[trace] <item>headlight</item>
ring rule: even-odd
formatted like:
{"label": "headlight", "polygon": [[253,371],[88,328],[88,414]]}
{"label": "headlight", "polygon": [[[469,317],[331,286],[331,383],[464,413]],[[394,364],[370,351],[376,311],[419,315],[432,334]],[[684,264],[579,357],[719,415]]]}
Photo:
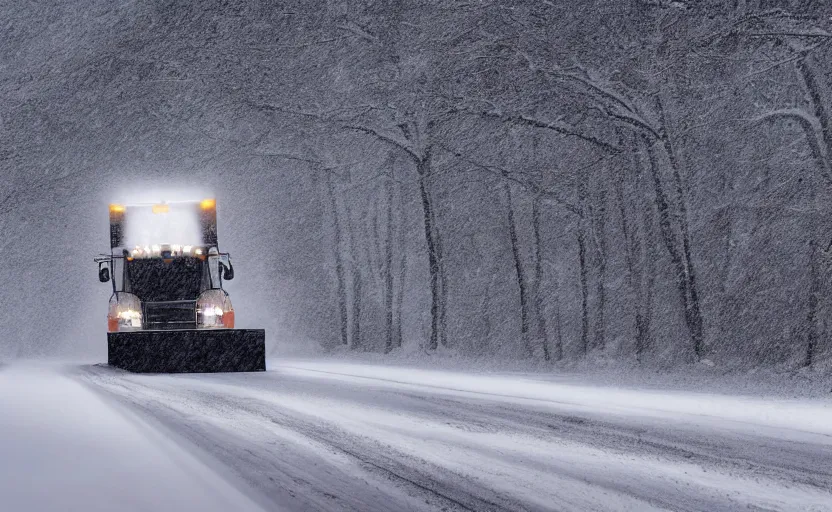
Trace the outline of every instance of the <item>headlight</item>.
{"label": "headlight", "polygon": [[109,332],[113,332],[133,330],[138,330],[142,328],[142,312],[141,303],[137,296],[127,293],[119,292],[112,296],[109,303],[108,318],[108,328]]}
{"label": "headlight", "polygon": [[197,302],[197,326],[201,328],[234,328],[235,317],[234,316],[234,311],[227,293],[222,290],[216,289],[212,290],[208,290],[201,295]]}

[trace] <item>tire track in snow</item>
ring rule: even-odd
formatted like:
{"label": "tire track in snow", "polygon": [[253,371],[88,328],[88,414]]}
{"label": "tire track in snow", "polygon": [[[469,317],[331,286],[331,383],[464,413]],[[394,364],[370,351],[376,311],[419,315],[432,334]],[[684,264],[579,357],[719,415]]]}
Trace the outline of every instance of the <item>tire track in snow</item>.
{"label": "tire track in snow", "polygon": [[[245,421],[246,416],[257,418],[253,423],[259,426],[266,422],[299,434],[317,443],[325,450],[336,451],[352,460],[357,466],[399,486],[405,486],[430,497],[420,496],[420,500],[432,510],[463,511],[491,511],[496,512],[517,510],[517,504],[509,501],[503,504],[492,502],[449,485],[443,485],[443,479],[432,478],[423,471],[414,470],[410,465],[417,462],[404,455],[392,452],[383,457],[384,447],[371,447],[366,441],[358,439],[332,425],[325,426],[302,420],[290,413],[264,412],[262,407],[252,406],[253,401],[239,398],[229,399],[218,395],[195,391],[179,394],[174,390],[167,390],[163,393],[168,400],[162,401],[157,398],[159,389],[132,381],[117,379],[120,372],[103,368],[87,369],[87,377],[92,384],[112,394],[130,406],[159,420],[174,431],[227,463],[271,497],[282,507],[296,508],[279,493],[270,492],[271,485],[264,483],[262,473],[246,471],[245,466],[259,468],[268,467],[294,484],[297,489],[281,485],[274,476],[267,477],[270,483],[282,487],[282,491],[293,498],[298,497],[300,489],[333,500],[345,500],[340,503],[315,502],[318,510],[377,510],[382,511],[394,509],[389,501],[374,503],[358,502],[350,503],[342,492],[335,494],[322,488],[315,488],[313,483],[299,475],[277,463],[283,454],[252,449],[253,445],[229,433],[229,428],[193,424],[187,407],[176,407],[198,401],[200,414],[211,411],[216,419],[232,411],[238,422]],[[274,437],[275,432],[263,431],[263,437]],[[442,468],[433,468],[436,473],[443,473]],[[307,505],[303,505],[297,510],[308,510]]]}
{"label": "tire track in snow", "polygon": [[[690,484],[688,475],[674,475],[670,481],[641,481],[597,466],[594,471],[560,464],[530,452],[484,444],[477,438],[494,435],[523,440],[539,440],[541,448],[562,441],[596,447],[612,459],[633,456],[689,467],[720,469],[728,479],[764,479],[777,488],[804,484],[828,492],[829,471],[820,470],[829,446],[787,442],[782,446],[766,437],[740,436],[730,431],[686,429],[657,420],[620,418],[581,411],[552,411],[520,401],[516,405],[483,397],[444,396],[436,389],[402,391],[384,384],[352,386],[339,382],[270,373],[251,376],[134,376],[99,367],[90,371],[93,382],[145,408],[147,414],[165,417],[177,430],[191,418],[201,418],[188,435],[217,456],[274,495],[291,494],[300,504],[310,502],[304,491],[326,497],[311,502],[320,510],[384,510],[395,508],[466,510],[619,510],[627,500],[639,510],[654,508],[680,510],[784,509],[776,501],[769,507],[763,498],[752,503],[740,496],[703,495],[698,488],[684,489]],[[406,443],[427,440],[434,446],[450,442],[446,431],[434,434],[437,422],[465,435],[452,436],[453,444],[446,444],[448,451],[502,466],[519,485],[508,490],[493,485],[499,470],[455,467],[440,457],[421,458]],[[291,444],[314,443],[318,463],[330,463],[335,457],[348,460],[346,472],[362,473],[343,476],[333,484],[319,474],[305,475],[296,468],[311,454],[292,450]],[[563,502],[540,502],[541,487],[533,484],[534,473],[559,478],[565,487]],[[390,426],[371,417],[356,420],[352,411],[371,411],[375,408],[401,417],[402,425],[425,424],[425,432],[414,433],[398,425]],[[385,479],[392,486],[363,501],[348,496],[361,490],[358,480],[377,485]],[[598,494],[611,493],[607,507],[584,499],[570,486],[577,481]],[[791,468],[776,461],[783,454],[807,452],[813,448],[820,453]],[[285,452],[268,449],[268,436],[283,441]],[[235,434],[233,418],[247,429],[248,437]],[[523,480],[510,473],[516,467],[531,471]],[[763,448],[742,450],[743,442],[758,443]],[[415,504],[392,488],[404,489],[408,497],[420,496]],[[557,488],[546,496],[559,496]],[[532,485],[524,495],[521,486]],[[280,461],[292,452],[288,463]]]}
{"label": "tire track in snow", "polygon": [[[641,419],[636,427],[631,416],[616,422],[616,415],[592,413],[568,402],[533,399],[503,394],[477,392],[432,385],[419,385],[419,393],[400,389],[396,394],[427,404],[423,409],[428,415],[436,415],[445,410],[458,414],[468,413],[464,420],[469,424],[484,421],[504,420],[506,428],[519,429],[535,435],[547,430],[553,431],[563,438],[623,451],[652,453],[684,461],[694,460],[709,465],[717,465],[729,470],[757,472],[761,476],[813,486],[823,490],[832,489],[832,439],[822,434],[810,435],[812,443],[801,442],[760,435],[750,436],[745,432],[735,433],[718,425],[716,429],[706,423],[690,425],[685,417],[675,423],[647,418]],[[410,387],[414,385],[405,381],[367,376],[352,376],[345,373],[285,366],[293,370],[344,377],[351,377],[361,381],[389,383]],[[502,399],[513,398],[524,405],[518,407]],[[443,393],[448,391],[465,396],[464,400]],[[414,412],[420,408],[413,405],[408,409]],[[424,390],[434,390],[434,394],[425,394]],[[357,401],[366,403],[359,395]],[[738,423],[732,419],[727,423]]]}
{"label": "tire track in snow", "polygon": [[[501,428],[522,431],[545,439],[554,434],[561,438],[593,445],[620,452],[647,453],[683,462],[695,461],[705,465],[719,466],[727,470],[750,471],[765,477],[809,485],[823,490],[832,489],[832,444],[821,445],[781,440],[770,440],[740,436],[718,431],[698,432],[694,429],[648,421],[636,426],[623,421],[617,422],[610,418],[604,419],[579,412],[559,412],[542,410],[532,407],[519,408],[500,403],[478,404],[451,398],[435,396],[429,398],[411,393],[400,393],[403,397],[424,402],[429,406],[424,409],[431,415],[437,414],[439,409],[452,411],[463,424],[477,424],[486,420],[501,424]],[[419,410],[415,405],[410,410]]]}

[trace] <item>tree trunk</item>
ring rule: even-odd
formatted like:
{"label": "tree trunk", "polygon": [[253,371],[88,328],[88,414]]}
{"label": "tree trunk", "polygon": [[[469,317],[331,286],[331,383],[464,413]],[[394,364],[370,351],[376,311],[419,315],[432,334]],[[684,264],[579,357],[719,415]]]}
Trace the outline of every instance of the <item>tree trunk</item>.
{"label": "tree trunk", "polygon": [[653,180],[661,238],[669,254],[675,273],[675,278],[683,309],[686,323],[693,345],[694,356],[698,359],[701,352],[701,323],[695,320],[694,311],[698,312],[698,303],[695,307],[691,304],[692,296],[690,292],[691,280],[684,260],[683,250],[679,249],[673,229],[669,202],[661,180],[658,159],[651,141],[646,139],[644,140],[650,160],[650,167]]}
{"label": "tree trunk", "polygon": [[[544,308],[543,303],[542,286],[543,272],[542,252],[540,230],[540,199],[537,194],[533,199],[532,204],[532,218],[534,253],[534,285],[533,298],[535,309],[535,316],[537,323],[537,335],[543,351],[544,360],[549,361],[551,358],[546,321],[543,312]],[[561,347],[555,346],[556,360],[559,360],[561,356]]]}
{"label": "tree trunk", "polygon": [[579,270],[581,294],[582,301],[581,304],[581,343],[580,347],[583,355],[586,355],[588,351],[589,325],[588,296],[588,271],[586,257],[586,251],[585,236],[583,226],[579,225],[577,237],[579,253]]}
{"label": "tree trunk", "polygon": [[563,345],[562,326],[562,322],[560,300],[556,296],[554,300],[555,301],[556,341],[553,357],[555,361],[560,361],[563,356]]}
{"label": "tree trunk", "polygon": [[352,216],[351,209],[348,202],[346,202],[346,214],[350,243],[350,254],[352,294],[351,323],[350,344],[353,349],[358,349],[362,347],[361,332],[361,317],[363,290],[363,286],[361,271],[359,263],[359,252],[356,240],[357,236],[356,230],[352,229]]}
{"label": "tree trunk", "polygon": [[638,187],[640,192],[639,197],[641,198],[642,242],[640,250],[642,273],[639,286],[642,291],[642,299],[639,303],[639,312],[637,316],[637,361],[642,362],[642,356],[653,344],[651,330],[653,307],[653,290],[655,279],[654,267],[657,256],[655,252],[654,242],[656,238],[655,225],[655,217],[653,206],[644,195],[643,173],[639,172]]}
{"label": "tree trunk", "polygon": [[579,275],[582,301],[581,306],[581,340],[580,349],[582,354],[586,355],[589,350],[590,323],[589,302],[589,264],[587,252],[587,236],[592,227],[592,211],[587,188],[586,176],[577,176],[577,194],[580,207],[580,216],[578,220],[577,236],[579,253]]}
{"label": "tree trunk", "polygon": [[514,210],[512,197],[511,186],[506,176],[504,176],[503,184],[506,198],[508,232],[518,291],[518,296],[520,309],[521,331],[521,339],[529,355],[534,353],[529,341],[529,313],[528,294],[526,278],[519,246],[516,224],[516,216]]}
{"label": "tree trunk", "polygon": [[[823,101],[824,96],[814,71],[806,61],[809,56],[806,55],[797,61],[797,67],[806,88],[807,94],[821,129],[820,135],[826,149],[826,160],[832,159],[832,121],[826,108]],[[828,162],[831,169],[832,167],[832,162]]]}
{"label": "tree trunk", "polygon": [[688,216],[680,165],[668,131],[665,111],[660,98],[658,104],[663,126],[663,135],[662,142],[669,160],[674,182],[677,202],[677,212],[675,216],[682,236],[682,246],[683,276],[686,281],[685,318],[692,338],[694,354],[697,360],[702,357],[704,348],[703,320],[702,316],[694,262],[692,257]]}
{"label": "tree trunk", "polygon": [[431,297],[431,327],[428,348],[436,351],[439,341],[443,336],[440,332],[443,303],[439,248],[436,234],[434,208],[429,189],[431,173],[431,155],[429,147],[422,158],[417,163],[417,169],[421,203],[423,212],[425,235],[428,256]]}
{"label": "tree trunk", "polygon": [[818,251],[817,243],[814,239],[809,241],[810,261],[809,275],[810,283],[810,288],[808,292],[807,319],[807,343],[805,357],[803,365],[807,367],[811,366],[814,360],[818,339],[817,319],[820,290]]}
{"label": "tree trunk", "polygon": [[384,187],[386,199],[386,225],[384,275],[385,295],[384,301],[385,307],[386,334],[385,353],[389,353],[394,347],[395,340],[394,327],[394,309],[393,304],[394,300],[393,243],[394,230],[393,209],[393,184],[391,180],[387,180]]}
{"label": "tree trunk", "polygon": [[339,316],[339,325],[341,344],[346,346],[349,345],[348,322],[347,301],[347,297],[343,257],[341,250],[342,244],[342,230],[331,172],[325,170],[325,181],[330,213],[333,224],[333,255],[335,266],[337,293],[337,300]]}
{"label": "tree trunk", "polygon": [[[634,349],[636,360],[641,363],[643,354],[650,344],[650,327],[652,310],[653,264],[654,256],[651,249],[654,235],[652,227],[653,218],[651,204],[645,197],[643,164],[638,152],[633,152],[633,187],[627,190],[630,194],[625,194],[626,181],[624,173],[616,173],[615,195],[621,218],[622,233],[625,243],[625,262],[628,270],[627,281],[635,299],[633,307],[635,338]],[[632,209],[628,210],[625,195],[633,198]],[[637,147],[638,137],[635,141]]]}
{"label": "tree trunk", "polygon": [[593,210],[592,218],[594,239],[596,248],[596,266],[597,270],[596,293],[596,310],[593,346],[600,351],[605,348],[605,327],[606,292],[605,288],[606,276],[606,195],[605,184],[602,178],[598,184],[597,205]]}
{"label": "tree trunk", "polygon": [[[643,337],[641,311],[642,303],[644,298],[641,283],[641,269],[637,267],[636,260],[639,244],[638,236],[629,220],[629,213],[624,197],[625,180],[624,171],[616,173],[614,194],[621,221],[621,231],[624,242],[624,255],[627,271],[627,282],[634,298],[633,313],[635,332],[635,349],[636,359],[640,362],[640,355],[643,345]],[[638,162],[635,163],[634,169],[638,169]]]}
{"label": "tree trunk", "polygon": [[398,234],[399,264],[398,283],[395,308],[396,314],[395,324],[396,326],[396,336],[395,345],[400,348],[403,343],[403,339],[402,312],[406,282],[407,272],[407,260],[406,227],[404,210],[405,206],[401,187],[399,187],[399,211]]}
{"label": "tree trunk", "polygon": [[[810,287],[808,300],[807,323],[808,321],[807,344],[804,362],[804,366],[811,366],[814,361],[819,340],[818,327],[818,311],[821,289],[821,273],[818,249],[818,231],[816,221],[811,219],[812,225],[810,247]],[[821,158],[825,157],[826,162],[820,161],[821,169],[832,169],[832,120],[823,101],[824,96],[814,72],[807,61],[809,54],[804,54],[803,58],[797,61],[797,67],[806,89],[807,95],[819,124],[821,133],[819,134],[825,148],[825,155],[817,155]],[[813,202],[817,205],[817,199]],[[813,195],[817,194],[816,190]]]}
{"label": "tree trunk", "polygon": [[439,312],[439,318],[438,323],[439,327],[438,336],[438,342],[444,346],[448,346],[447,333],[447,313],[448,297],[447,274],[444,264],[444,255],[443,240],[438,228],[438,223],[434,214],[434,226],[435,232],[440,284],[440,296],[438,312]]}

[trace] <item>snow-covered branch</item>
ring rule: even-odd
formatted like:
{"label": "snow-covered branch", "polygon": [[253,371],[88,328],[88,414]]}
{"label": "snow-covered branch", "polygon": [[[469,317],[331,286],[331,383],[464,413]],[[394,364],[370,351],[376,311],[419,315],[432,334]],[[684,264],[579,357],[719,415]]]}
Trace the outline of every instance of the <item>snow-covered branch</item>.
{"label": "snow-covered branch", "polygon": [[541,120],[528,115],[519,114],[515,115],[510,115],[492,111],[486,111],[479,114],[481,117],[495,119],[504,122],[550,130],[568,137],[573,137],[584,141],[609,153],[619,153],[621,148],[592,135],[584,133],[569,125],[552,121]]}
{"label": "snow-covered branch", "polygon": [[440,148],[462,161],[479,169],[490,173],[502,179],[508,180],[521,186],[531,193],[554,203],[562,207],[571,213],[581,217],[582,213],[579,207],[559,196],[556,192],[546,189],[527,176],[521,179],[517,176],[523,174],[496,165],[483,163],[464,155],[457,150],[441,144]]}
{"label": "snow-covered branch", "polygon": [[830,162],[830,155],[826,154],[822,138],[822,128],[818,119],[813,115],[799,108],[789,108],[787,109],[781,109],[765,113],[752,120],[755,123],[759,123],[784,119],[797,121],[800,125],[804,132],[813,155],[821,169],[826,179],[832,183],[832,165]]}
{"label": "snow-covered branch", "polygon": [[375,129],[359,125],[343,125],[344,129],[352,130],[373,136],[379,140],[391,145],[403,151],[417,162],[424,158],[420,155],[404,141],[399,140],[393,136],[385,134]]}

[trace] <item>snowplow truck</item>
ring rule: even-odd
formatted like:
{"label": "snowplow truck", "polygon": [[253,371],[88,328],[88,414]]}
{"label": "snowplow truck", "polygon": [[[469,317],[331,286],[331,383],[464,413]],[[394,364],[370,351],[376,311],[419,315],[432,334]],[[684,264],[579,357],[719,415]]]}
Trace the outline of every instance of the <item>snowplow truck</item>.
{"label": "snowplow truck", "polygon": [[261,329],[235,329],[235,315],[229,295],[223,288],[223,281],[233,279],[234,271],[230,255],[219,251],[217,236],[217,212],[215,199],[197,201],[131,205],[111,204],[109,209],[111,251],[96,258],[100,282],[113,284],[107,315],[108,364],[128,371],[146,373],[221,372],[265,371],[265,331]]}

